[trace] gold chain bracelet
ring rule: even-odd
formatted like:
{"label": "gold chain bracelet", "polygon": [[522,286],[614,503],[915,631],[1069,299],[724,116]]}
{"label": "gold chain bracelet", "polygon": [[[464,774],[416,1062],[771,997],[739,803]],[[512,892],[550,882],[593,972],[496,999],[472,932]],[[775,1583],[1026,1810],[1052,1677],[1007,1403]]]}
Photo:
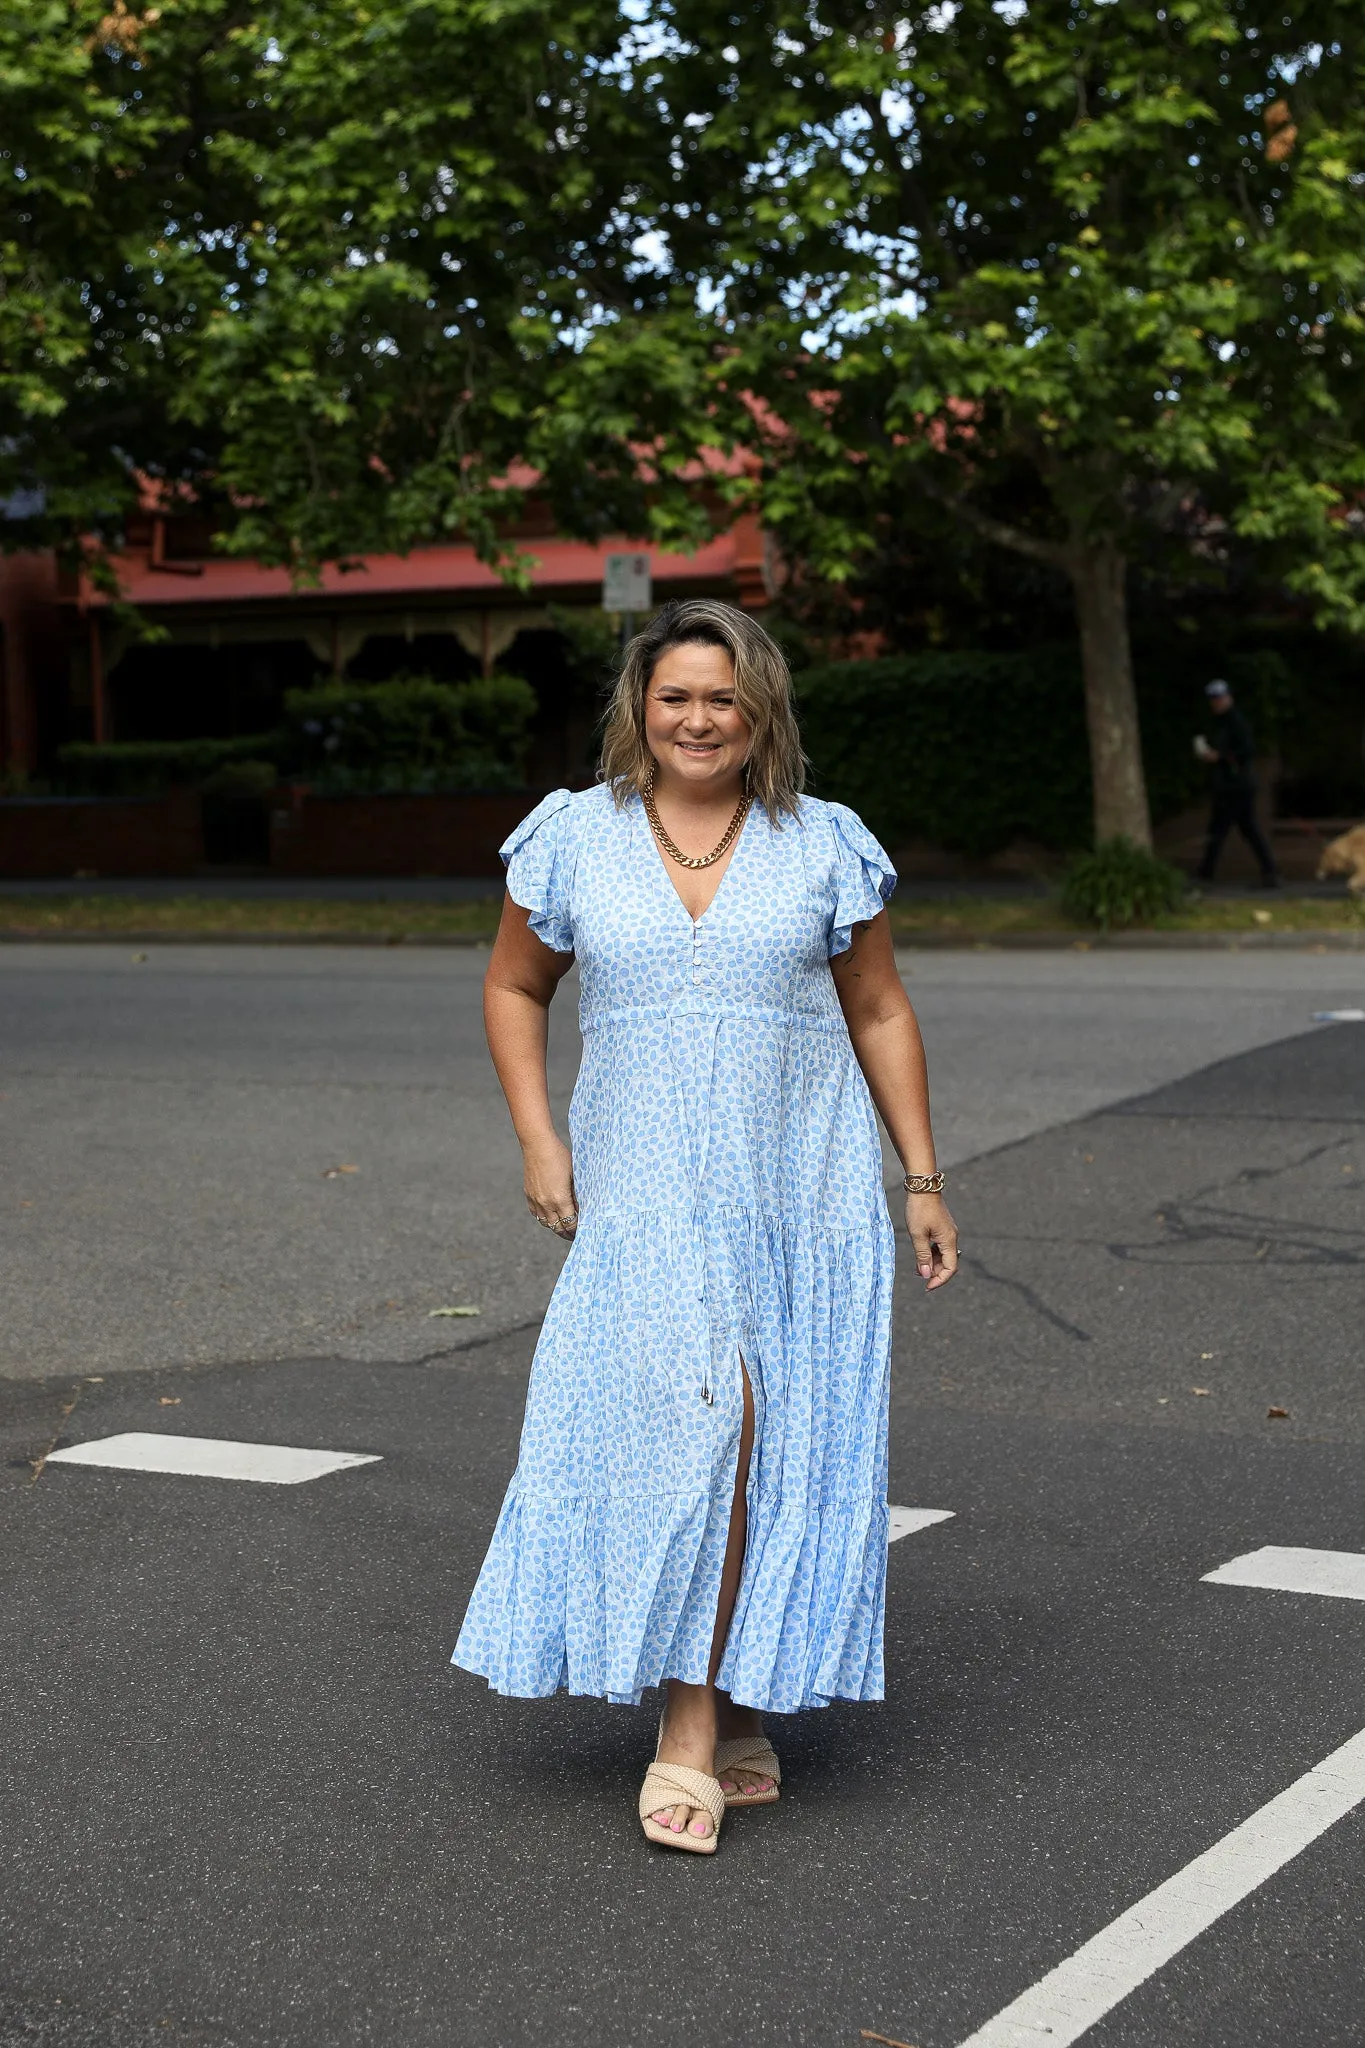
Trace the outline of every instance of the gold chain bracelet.
{"label": "gold chain bracelet", "polygon": [[905,1174],[904,1185],[907,1192],[915,1194],[941,1193],[945,1186],[945,1174],[940,1170],[931,1175],[919,1175]]}

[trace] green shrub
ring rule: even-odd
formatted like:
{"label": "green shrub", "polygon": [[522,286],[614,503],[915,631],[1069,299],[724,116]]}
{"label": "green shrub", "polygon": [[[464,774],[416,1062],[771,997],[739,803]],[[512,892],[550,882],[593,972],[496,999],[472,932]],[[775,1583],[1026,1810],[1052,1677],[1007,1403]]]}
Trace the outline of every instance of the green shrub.
{"label": "green shrub", "polygon": [[1076,655],[1072,649],[1044,649],[1020,653],[973,651],[937,652],[811,667],[794,678],[814,793],[852,805],[882,839],[894,845],[919,836],[979,858],[1023,835],[1059,849],[1081,845],[1089,835],[1090,791],[1083,699]]}
{"label": "green shrub", "polygon": [[176,785],[202,785],[235,764],[269,764],[272,781],[283,749],[283,735],[268,733],[229,739],[145,742],[70,743],[58,751],[54,784],[62,794],[113,797],[155,796]]}
{"label": "green shrub", "polygon": [[[1079,658],[1074,644],[1017,651],[937,651],[809,667],[794,678],[814,793],[848,803],[892,846],[920,836],[973,858],[985,857],[1021,836],[1061,852],[1086,847],[1092,838],[1091,779]],[[1194,756],[1190,739],[1208,723],[1203,686],[1214,675],[1226,675],[1251,719],[1259,746],[1269,748],[1291,687],[1289,665],[1275,649],[1232,652],[1201,640],[1152,635],[1135,638],[1135,660],[1145,768],[1153,818],[1159,820],[1202,798],[1208,776]]]}
{"label": "green shrub", "polygon": [[1076,856],[1068,866],[1061,890],[1062,911],[1075,921],[1104,929],[1150,923],[1155,917],[1177,910],[1186,894],[1187,882],[1181,870],[1120,836],[1102,843],[1093,852]]}
{"label": "green shrub", "polygon": [[263,800],[279,780],[279,773],[274,762],[249,759],[226,762],[200,784],[201,793],[204,797],[231,800]]}
{"label": "green shrub", "polygon": [[524,778],[524,756],[538,702],[530,685],[518,677],[496,675],[457,685],[440,684],[427,677],[401,676],[379,684],[335,683],[286,695],[287,756],[292,767],[323,792],[352,793],[519,786]]}

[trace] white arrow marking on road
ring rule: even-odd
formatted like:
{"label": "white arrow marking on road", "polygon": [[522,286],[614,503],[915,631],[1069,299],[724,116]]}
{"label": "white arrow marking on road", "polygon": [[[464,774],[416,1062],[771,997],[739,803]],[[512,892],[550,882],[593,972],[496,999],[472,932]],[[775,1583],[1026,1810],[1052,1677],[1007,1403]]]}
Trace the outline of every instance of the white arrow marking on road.
{"label": "white arrow marking on road", "polygon": [[954,1511],[890,1506],[888,1510],[888,1545],[905,1536],[937,1523],[954,1518]]}
{"label": "white arrow marking on road", "polygon": [[1204,1576],[1202,1582],[1365,1600],[1365,1554],[1292,1547],[1267,1546],[1238,1557]]}
{"label": "white arrow marking on road", "polygon": [[960,2048],[1056,2048],[1066,2048],[1206,1929],[1365,1800],[1365,1733],[1364,1729],[1126,1912],[960,2044]]}
{"label": "white arrow marking on road", "polygon": [[49,1453],[46,1463],[64,1463],[113,1469],[280,1484],[300,1484],[339,1470],[381,1461],[379,1454],[360,1454],[131,1431]]}

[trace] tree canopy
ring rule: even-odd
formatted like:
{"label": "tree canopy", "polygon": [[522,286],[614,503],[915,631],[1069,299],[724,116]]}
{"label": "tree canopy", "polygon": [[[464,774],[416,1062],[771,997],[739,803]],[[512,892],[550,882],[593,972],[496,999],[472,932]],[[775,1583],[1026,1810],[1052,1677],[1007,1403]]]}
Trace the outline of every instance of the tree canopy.
{"label": "tree canopy", "polygon": [[[684,0],[672,12],[679,44],[670,103],[689,110],[676,128],[673,212],[709,220],[702,261],[675,237],[676,348],[690,350],[698,297],[712,327],[698,413],[765,455],[761,498],[798,557],[845,576],[867,546],[868,506],[900,502],[906,520],[944,515],[1071,578],[1084,660],[1099,834],[1149,835],[1125,610],[1126,564],[1199,554],[1214,567],[1232,536],[1267,548],[1286,581],[1330,617],[1365,626],[1365,554],[1360,543],[1365,407],[1365,128],[1359,11],[1350,5],[1301,7],[1270,19],[1246,0],[1123,1],[1036,0],[890,10],[829,3],[748,13]],[[609,328],[596,344],[607,358],[621,339]]]}
{"label": "tree canopy", "polygon": [[[873,518],[954,522],[1070,578],[1082,643],[1099,834],[1148,832],[1126,618],[1127,563],[1197,557],[1214,573],[1230,538],[1257,546],[1324,617],[1365,626],[1359,506],[1365,481],[1365,134],[1360,11],[1342,0],[1265,15],[1248,0],[977,0],[904,8],[863,0],[777,0],[757,11],[717,0],[401,0],[373,8],[329,0],[41,1],[0,15],[6,199],[0,231],[0,490],[9,500],[6,543],[115,534],[141,474],[215,496],[227,545],[296,567],[461,532],[491,558],[507,553],[519,481],[535,470],[564,528],[700,539],[719,497],[759,502],[798,566],[844,578],[867,552]],[[704,501],[686,481],[715,446],[747,451]]]}
{"label": "tree canopy", "polygon": [[[588,322],[647,307],[623,195],[642,179],[641,151],[661,146],[636,121],[620,68],[621,17],[602,0],[431,0],[367,7],[327,0],[173,0],[137,9],[120,0],[41,0],[36,9],[0,13],[0,96],[7,176],[0,239],[0,493],[11,500],[8,544],[116,534],[142,474],[214,497],[228,545],[298,567],[460,531],[494,554],[518,464],[526,464],[552,361],[575,358]],[[591,517],[592,477],[556,477],[567,525]]]}

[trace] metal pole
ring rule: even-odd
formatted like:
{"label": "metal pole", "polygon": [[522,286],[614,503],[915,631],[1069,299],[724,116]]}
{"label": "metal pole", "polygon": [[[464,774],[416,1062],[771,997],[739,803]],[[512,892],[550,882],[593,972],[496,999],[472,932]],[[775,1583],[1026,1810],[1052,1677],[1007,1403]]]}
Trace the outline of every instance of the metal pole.
{"label": "metal pole", "polygon": [[92,610],[89,616],[89,669],[92,721],[92,737],[95,745],[105,744],[108,738],[108,716],[101,627],[98,612]]}

